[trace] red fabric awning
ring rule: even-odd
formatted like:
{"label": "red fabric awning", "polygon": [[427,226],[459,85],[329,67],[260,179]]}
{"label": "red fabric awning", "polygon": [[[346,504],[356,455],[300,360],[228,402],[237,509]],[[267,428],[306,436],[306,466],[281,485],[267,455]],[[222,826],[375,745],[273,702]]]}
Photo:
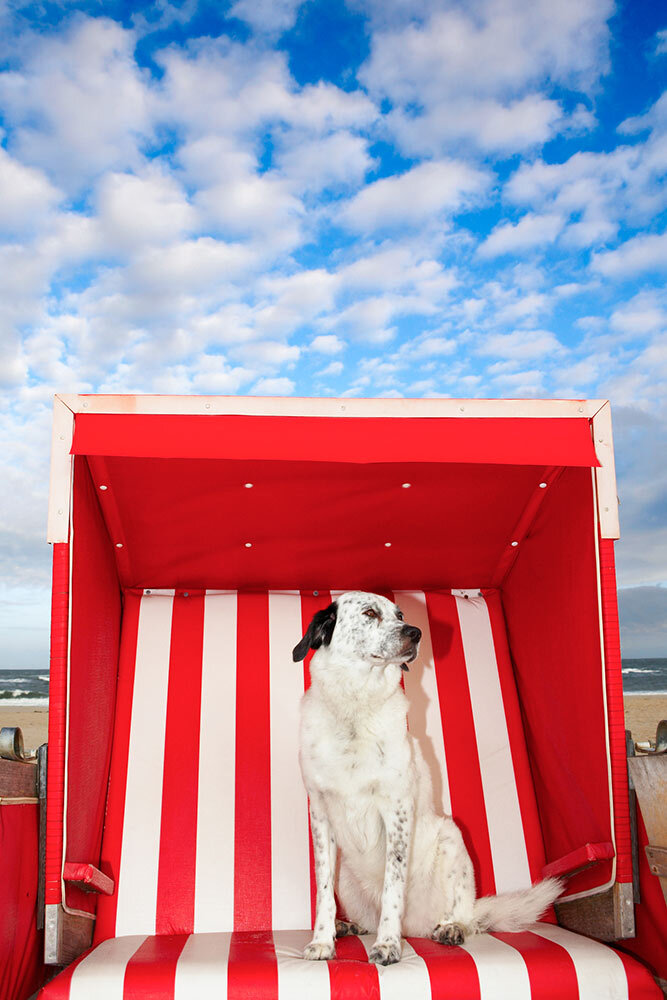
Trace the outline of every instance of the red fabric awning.
{"label": "red fabric awning", "polygon": [[292,416],[145,414],[80,414],[76,415],[72,453],[81,455],[166,458],[287,460],[309,462],[381,463],[408,462],[576,466],[598,466],[588,418],[533,418],[511,417],[475,418],[300,417]]}

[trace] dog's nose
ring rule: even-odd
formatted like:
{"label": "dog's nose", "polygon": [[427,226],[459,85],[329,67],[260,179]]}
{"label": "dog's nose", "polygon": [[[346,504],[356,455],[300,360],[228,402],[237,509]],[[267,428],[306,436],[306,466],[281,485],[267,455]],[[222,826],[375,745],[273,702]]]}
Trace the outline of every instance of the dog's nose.
{"label": "dog's nose", "polygon": [[402,630],[403,634],[410,639],[414,643],[418,642],[421,638],[421,630],[417,627],[409,625],[405,625]]}

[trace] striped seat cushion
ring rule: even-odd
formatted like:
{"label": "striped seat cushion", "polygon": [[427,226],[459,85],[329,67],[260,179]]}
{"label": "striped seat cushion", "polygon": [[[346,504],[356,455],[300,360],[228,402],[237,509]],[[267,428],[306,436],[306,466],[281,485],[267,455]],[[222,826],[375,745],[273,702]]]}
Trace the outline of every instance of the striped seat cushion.
{"label": "striped seat cushion", "polygon": [[336,961],[308,962],[299,957],[311,931],[237,932],[152,936],[136,935],[106,940],[60,975],[39,994],[45,1000],[137,1000],[150,996],[152,1000],[285,1000],[409,1000],[659,1000],[661,993],[646,970],[633,960],[605,946],[552,925],[539,924],[523,934],[485,934],[469,939],[463,947],[444,947],[421,937],[403,940],[401,961],[396,965],[378,968],[367,962],[373,936],[338,940]]}
{"label": "striped seat cushion", "polygon": [[[298,763],[298,715],[300,698],[309,681],[309,664],[293,664],[291,652],[316,610],[327,605],[336,592],[169,593],[127,592],[125,601],[110,786],[101,865],[116,881],[116,893],[99,899],[95,940],[138,934],[186,934],[196,932],[277,930],[311,926],[315,894],[307,803]],[[422,629],[421,653],[404,678],[410,704],[409,727],[421,743],[432,772],[437,806],[459,820],[475,864],[479,891],[484,894],[524,887],[539,877],[545,859],[498,593],[448,592],[389,593],[402,607],[406,620]]]}

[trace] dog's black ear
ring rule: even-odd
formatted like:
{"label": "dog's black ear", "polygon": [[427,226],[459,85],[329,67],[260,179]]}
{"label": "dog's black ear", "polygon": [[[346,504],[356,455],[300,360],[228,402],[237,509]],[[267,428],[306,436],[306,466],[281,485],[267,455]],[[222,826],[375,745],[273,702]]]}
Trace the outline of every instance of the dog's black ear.
{"label": "dog's black ear", "polygon": [[337,615],[337,602],[334,601],[326,608],[316,612],[304,636],[294,648],[293,657],[294,662],[303,661],[309,649],[318,649],[322,645],[329,645],[335,627]]}

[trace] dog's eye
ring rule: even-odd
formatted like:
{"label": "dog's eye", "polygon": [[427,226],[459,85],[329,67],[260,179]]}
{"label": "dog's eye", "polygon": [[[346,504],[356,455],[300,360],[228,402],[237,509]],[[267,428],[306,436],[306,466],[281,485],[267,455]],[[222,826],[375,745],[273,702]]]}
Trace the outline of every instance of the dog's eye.
{"label": "dog's eye", "polygon": [[405,620],[404,619],[404,616],[402,612],[398,611],[397,614],[397,618],[401,621]]}
{"label": "dog's eye", "polygon": [[363,612],[363,614],[371,618],[377,619],[379,617],[377,613],[372,609],[368,609]]}

